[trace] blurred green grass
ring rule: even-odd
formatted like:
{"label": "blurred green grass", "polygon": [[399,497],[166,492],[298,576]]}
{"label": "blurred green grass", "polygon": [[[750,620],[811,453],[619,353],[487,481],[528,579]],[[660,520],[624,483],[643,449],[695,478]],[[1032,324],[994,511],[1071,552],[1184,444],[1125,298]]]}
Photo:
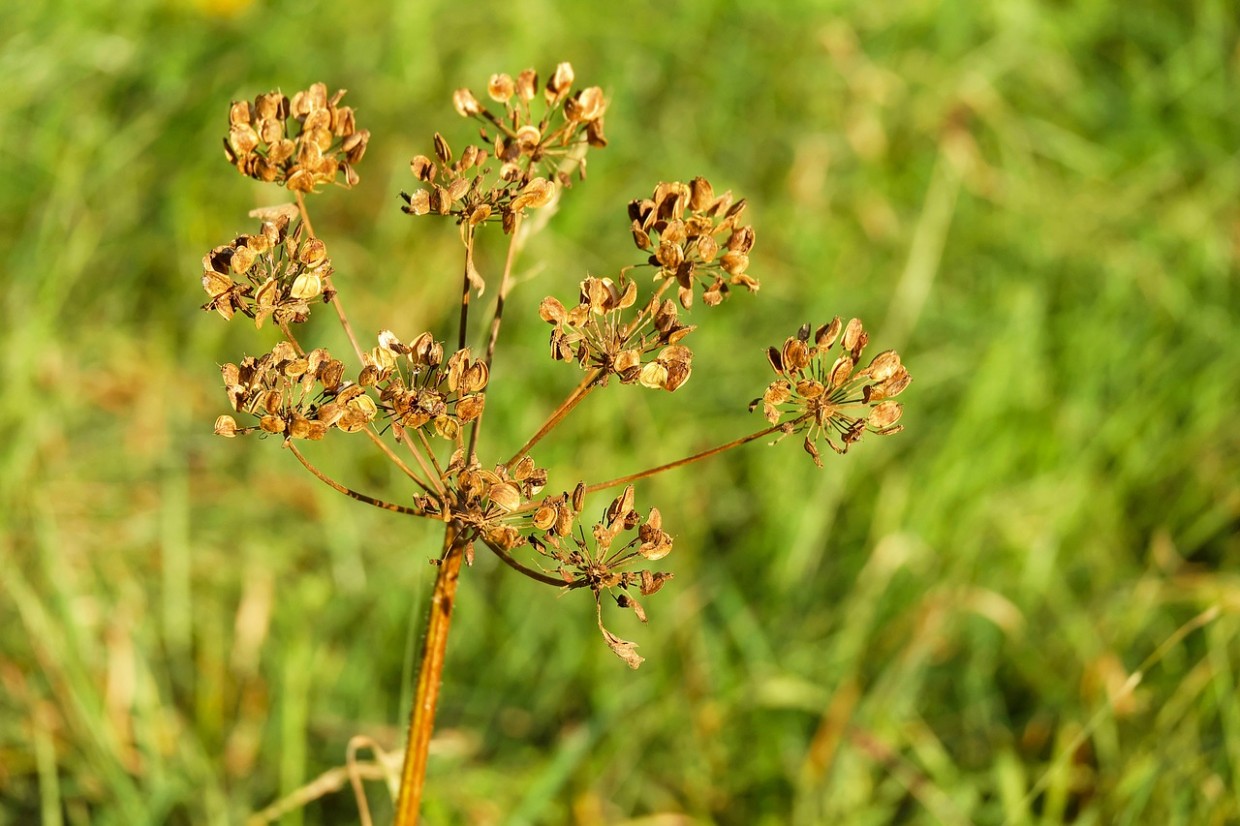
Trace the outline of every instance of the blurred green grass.
{"label": "blurred green grass", "polygon": [[[246,211],[274,197],[228,170],[219,151],[228,100],[321,80],[344,89],[373,137],[357,190],[320,195],[313,204],[359,328],[448,329],[439,311],[456,287],[453,233],[396,210],[408,163],[438,129],[465,141],[449,93],[499,72],[572,60],[579,80],[607,89],[611,142],[525,260],[544,264],[516,301],[571,294],[579,277],[633,262],[623,205],[661,180],[703,176],[750,199],[763,290],[698,319],[696,377],[674,397],[612,389],[577,412],[546,457],[555,478],[622,473],[747,431],[744,405],[767,381],[762,349],[806,322],[857,314],[911,366],[905,435],[870,442],[817,472],[795,444],[758,448],[642,486],[639,503],[659,505],[677,538],[674,583],[648,602],[649,628],[612,622],[648,659],[632,674],[599,641],[587,599],[556,596],[483,560],[465,578],[452,640],[425,820],[432,823],[1229,823],[1240,816],[1240,709],[1237,692],[1240,343],[1236,343],[1240,197],[1237,23],[1228,3],[865,3],[503,4],[209,4],[84,2],[7,5],[0,13],[0,245],[4,258],[0,467],[0,823],[235,823],[340,763],[353,734],[399,748],[406,710],[410,642],[433,574],[434,532],[337,499],[274,446],[213,438],[210,423],[225,406],[214,365],[260,348],[261,337],[198,312],[201,254],[251,225]],[[544,329],[531,312],[510,315],[487,418],[497,452],[520,443],[577,377],[543,357]],[[357,822],[351,794],[341,790],[285,817],[287,823]],[[392,481],[385,466],[323,451],[325,462],[372,490]],[[1180,639],[1175,630],[1210,607],[1219,615]]]}

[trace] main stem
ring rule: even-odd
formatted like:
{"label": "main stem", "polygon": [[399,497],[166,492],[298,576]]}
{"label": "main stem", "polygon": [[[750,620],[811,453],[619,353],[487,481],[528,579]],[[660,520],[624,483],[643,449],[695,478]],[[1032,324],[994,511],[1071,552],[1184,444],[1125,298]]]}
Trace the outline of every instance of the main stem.
{"label": "main stem", "polygon": [[445,529],[444,546],[445,552],[441,560],[430,603],[422,655],[412,710],[394,822],[394,826],[417,826],[424,787],[429,748],[442,678],[449,630],[465,545],[460,542],[460,528],[454,523],[449,523]]}

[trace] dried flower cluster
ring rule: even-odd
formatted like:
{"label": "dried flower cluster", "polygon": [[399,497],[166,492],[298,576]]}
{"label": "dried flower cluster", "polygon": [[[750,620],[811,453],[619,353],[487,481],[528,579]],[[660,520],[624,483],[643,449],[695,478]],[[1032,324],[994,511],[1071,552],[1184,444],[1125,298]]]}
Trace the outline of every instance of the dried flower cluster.
{"label": "dried flower cluster", "polygon": [[330,301],[335,293],[327,286],[332,267],[323,241],[305,236],[300,221],[292,233],[288,231],[290,221],[287,215],[280,215],[273,220],[264,222],[258,234],[239,236],[229,243],[215,248],[203,258],[202,285],[210,299],[202,308],[216,311],[228,320],[238,311],[253,319],[259,329],[269,317],[282,326],[306,321],[310,311],[309,302],[316,299]]}
{"label": "dried flower cluster", "polygon": [[322,184],[332,184],[342,175],[345,185],[351,187],[359,181],[354,166],[363,158],[370,132],[356,129],[354,113],[350,107],[338,105],[346,90],[340,90],[329,98],[325,84],[317,83],[297,93],[290,99],[277,90],[256,96],[254,102],[240,101],[231,104],[229,115],[230,128],[224,144],[227,159],[243,174],[260,181],[279,183],[296,192],[309,193]]}
{"label": "dried flower cluster", "polygon": [[232,416],[224,415],[216,420],[215,433],[231,437],[256,430],[269,434],[283,434],[290,439],[321,440],[332,426],[346,432],[358,432],[376,416],[377,408],[359,386],[342,383],[344,363],[331,357],[326,349],[320,348],[301,356],[288,341],[280,341],[270,352],[258,358],[248,356],[238,364],[227,363],[221,369],[227,395],[234,411],[246,413],[260,419],[257,426],[240,429]]}
{"label": "dried flower cluster", "polygon": [[[482,104],[468,88],[455,91],[454,104],[460,116],[482,120],[481,145],[470,144],[455,158],[447,141],[437,133],[434,140],[434,158],[419,154],[411,161],[411,173],[427,187],[403,195],[406,213],[451,215],[471,227],[499,218],[506,233],[512,232],[517,218],[525,209],[544,207],[554,198],[557,186],[570,186],[572,168],[584,180],[586,167],[585,148],[606,146],[602,119],[607,105],[601,87],[588,87],[571,95],[574,73],[569,63],[561,63],[539,92],[539,79],[533,68],[521,72],[516,79],[506,74],[493,75],[488,84],[488,98],[503,107],[499,114]],[[536,102],[541,102],[541,112],[535,115]]]}
{"label": "dried flower cluster", "polygon": [[632,236],[637,248],[651,253],[647,264],[657,268],[656,278],[672,280],[677,284],[679,301],[686,310],[692,306],[694,285],[702,285],[702,300],[708,306],[717,306],[727,296],[730,286],[742,286],[752,292],[758,291],[759,281],[746,273],[755,237],[752,227],[740,224],[747,203],[743,199],[734,202],[730,191],[716,197],[710,182],[700,176],[688,184],[677,182],[658,184],[651,199],[634,200],[628,205]]}
{"label": "dried flower cluster", "polygon": [[552,358],[561,361],[575,361],[584,368],[602,370],[604,382],[611,375],[617,375],[621,382],[674,391],[689,379],[692,363],[692,351],[679,343],[695,327],[680,323],[677,305],[670,300],[661,300],[655,294],[632,319],[625,320],[624,312],[635,306],[638,291],[637,284],[622,273],[617,282],[609,278],[588,277],[580,283],[579,303],[570,310],[554,297],[544,297],[539,310],[542,319],[553,325],[550,344]]}
{"label": "dried flower cluster", "polygon": [[421,333],[410,345],[404,345],[390,330],[380,332],[378,347],[363,355],[364,367],[357,382],[364,387],[379,389],[379,401],[388,417],[401,434],[406,430],[416,430],[430,423],[438,435],[449,440],[457,439],[462,425],[474,421],[481,415],[485,402],[484,390],[489,380],[489,368],[486,363],[473,358],[469,348],[462,348],[444,359],[444,347],[428,332]]}
{"label": "dried flower cluster", "polygon": [[[821,468],[822,462],[816,443],[820,439],[838,453],[843,454],[868,431],[881,435],[891,435],[904,429],[897,423],[902,413],[902,404],[890,400],[905,389],[912,380],[895,350],[878,353],[864,369],[855,369],[870,338],[857,318],[851,319],[845,327],[837,317],[814,331],[812,343],[809,324],[803,326],[779,348],[770,347],[767,354],[770,365],[779,378],[770,384],[763,396],[750,404],[751,412],[761,404],[766,419],[773,425],[786,421],[788,432],[805,432],[804,448]],[[838,356],[832,351],[838,343]]]}

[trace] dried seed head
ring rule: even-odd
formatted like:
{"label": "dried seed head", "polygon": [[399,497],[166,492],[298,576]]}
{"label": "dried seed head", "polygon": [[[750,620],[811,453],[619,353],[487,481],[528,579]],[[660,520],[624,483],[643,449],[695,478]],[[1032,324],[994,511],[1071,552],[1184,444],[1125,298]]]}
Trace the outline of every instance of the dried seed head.
{"label": "dried seed head", "polygon": [[907,387],[911,380],[896,351],[886,351],[875,356],[864,370],[854,369],[870,337],[859,320],[853,319],[844,327],[838,318],[818,328],[811,338],[809,325],[805,325],[779,349],[768,348],[767,359],[778,378],[768,386],[762,398],[750,403],[751,412],[761,404],[765,418],[774,426],[783,422],[784,432],[804,432],[804,450],[821,466],[817,442],[822,439],[837,453],[843,453],[867,431],[880,435],[890,435],[903,429],[897,422],[903,410],[897,402],[886,401]]}

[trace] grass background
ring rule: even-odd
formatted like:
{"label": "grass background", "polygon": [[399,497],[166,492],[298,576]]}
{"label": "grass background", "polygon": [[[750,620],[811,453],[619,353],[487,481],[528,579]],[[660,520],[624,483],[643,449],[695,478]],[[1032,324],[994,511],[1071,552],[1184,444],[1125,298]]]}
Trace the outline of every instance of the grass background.
{"label": "grass background", "polygon": [[[5,4],[0,13],[0,361],[0,824],[236,823],[341,763],[355,733],[398,749],[404,725],[412,644],[433,576],[434,531],[336,497],[271,442],[216,439],[210,423],[226,406],[215,365],[271,344],[264,335],[199,312],[201,254],[252,225],[245,212],[276,197],[227,168],[220,149],[228,101],[319,81],[344,89],[373,137],[356,190],[322,194],[311,203],[357,327],[446,333],[458,249],[451,228],[399,214],[397,192],[413,184],[406,165],[438,129],[460,145],[471,131],[450,109],[451,89],[570,59],[580,81],[607,89],[609,146],[524,261],[538,279],[519,292],[495,373],[483,450],[512,450],[578,377],[546,359],[536,300],[633,261],[623,206],[659,181],[703,176],[750,199],[762,292],[699,315],[694,380],[670,397],[612,387],[576,412],[544,457],[562,487],[666,460],[754,428],[743,407],[768,381],[762,348],[836,314],[866,318],[878,348],[899,347],[914,376],[901,437],[871,441],[817,472],[795,444],[753,448],[643,485],[638,504],[658,504],[677,539],[673,584],[648,602],[649,627],[612,617],[612,629],[639,642],[647,664],[631,673],[599,641],[588,598],[557,595],[484,559],[466,574],[454,628],[425,813],[428,823],[1225,823],[1240,820],[1239,586],[1240,346],[1236,341],[1240,207],[1237,19],[1223,0],[1168,2],[713,2],[604,4],[175,2]],[[326,465],[366,490],[395,483],[386,466],[337,439],[318,453]],[[291,811],[284,824],[356,823],[357,807],[346,789]],[[314,320],[310,333],[341,349],[339,332]],[[380,783],[369,786],[377,814],[390,810]]]}

